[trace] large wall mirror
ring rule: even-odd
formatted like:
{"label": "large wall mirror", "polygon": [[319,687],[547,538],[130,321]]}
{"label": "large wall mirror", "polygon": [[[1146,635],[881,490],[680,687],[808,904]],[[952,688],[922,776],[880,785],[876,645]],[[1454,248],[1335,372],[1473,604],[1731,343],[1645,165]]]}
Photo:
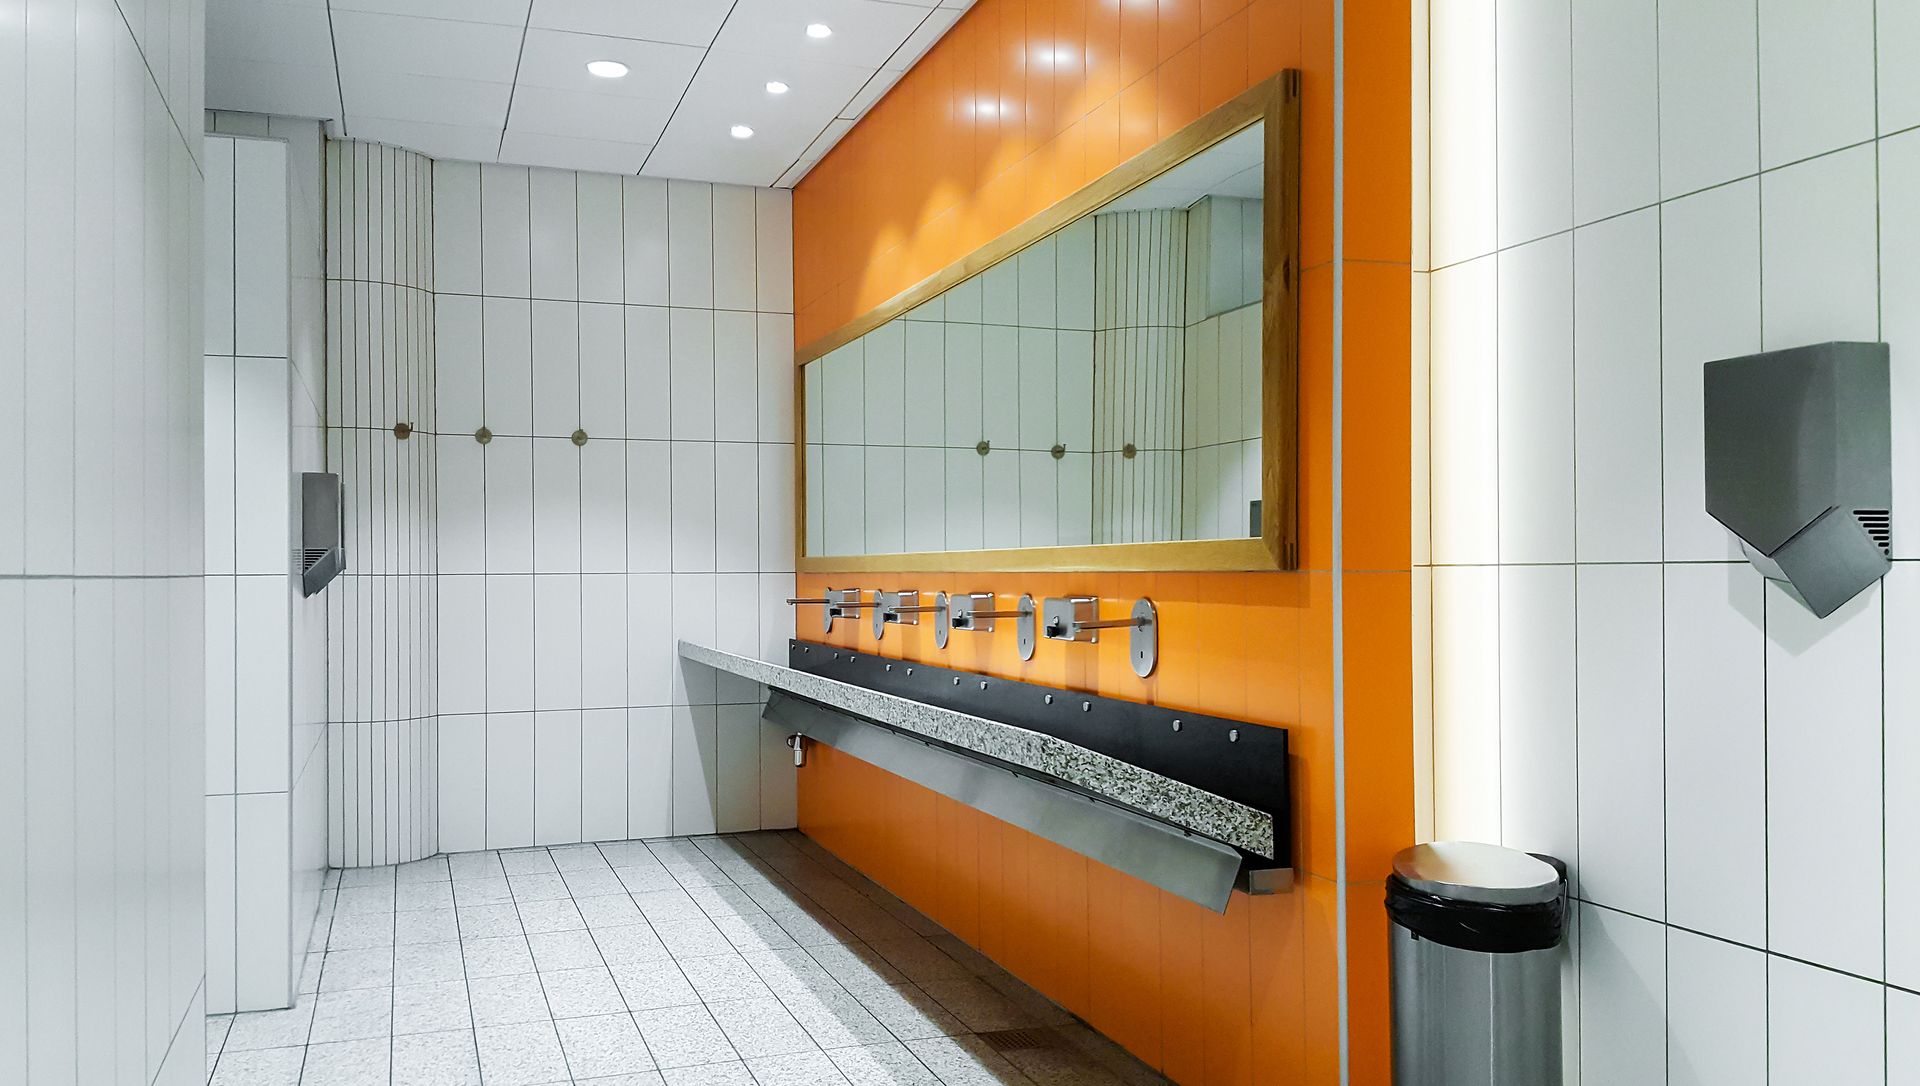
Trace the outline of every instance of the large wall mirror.
{"label": "large wall mirror", "polygon": [[875,313],[802,352],[801,570],[1276,569],[1296,565],[1298,78],[1285,72],[1222,107]]}

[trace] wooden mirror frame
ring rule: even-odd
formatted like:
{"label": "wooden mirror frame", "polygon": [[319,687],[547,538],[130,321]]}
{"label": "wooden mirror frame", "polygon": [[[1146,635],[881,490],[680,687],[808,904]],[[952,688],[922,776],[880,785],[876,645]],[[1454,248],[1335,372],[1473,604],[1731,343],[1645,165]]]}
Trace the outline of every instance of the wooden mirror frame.
{"label": "wooden mirror frame", "polygon": [[910,571],[1216,571],[1293,570],[1298,568],[1298,469],[1300,72],[1288,69],[1254,86],[1009,231],[861,317],[796,350],[797,369],[861,337],[1087,215],[1247,127],[1265,121],[1262,334],[1262,536],[1244,538],[848,555],[807,555],[805,380],[795,380],[795,549],[797,570],[802,573]]}

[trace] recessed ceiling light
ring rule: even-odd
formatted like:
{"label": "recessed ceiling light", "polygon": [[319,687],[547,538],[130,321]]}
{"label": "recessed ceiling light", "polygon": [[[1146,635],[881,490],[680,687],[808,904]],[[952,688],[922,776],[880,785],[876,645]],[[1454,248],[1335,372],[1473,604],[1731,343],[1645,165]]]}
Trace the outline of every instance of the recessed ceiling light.
{"label": "recessed ceiling light", "polygon": [[731,127],[730,132],[733,138],[742,140],[747,139],[753,136],[754,132],[752,128],[746,125],[736,124]]}
{"label": "recessed ceiling light", "polygon": [[787,83],[775,80],[766,82],[765,88],[768,93],[777,95],[787,93],[790,89]]}
{"label": "recessed ceiling light", "polygon": [[622,62],[611,60],[595,60],[587,63],[586,68],[588,72],[596,77],[614,79],[625,77],[629,72],[628,66]]}
{"label": "recessed ceiling light", "polygon": [[806,28],[807,36],[817,39],[823,39],[832,35],[832,29],[824,23],[811,23]]}

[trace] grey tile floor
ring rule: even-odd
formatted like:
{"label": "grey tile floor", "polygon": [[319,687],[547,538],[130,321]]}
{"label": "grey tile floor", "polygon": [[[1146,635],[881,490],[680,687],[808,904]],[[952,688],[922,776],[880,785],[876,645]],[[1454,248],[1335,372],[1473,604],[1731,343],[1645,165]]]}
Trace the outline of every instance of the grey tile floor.
{"label": "grey tile floor", "polygon": [[[1060,1086],[1168,1081],[798,833],[786,832],[455,854],[401,866],[330,872],[296,1005],[288,1010],[209,1017],[208,1066],[214,1086],[542,1086],[564,1082],[616,1086]],[[1005,1030],[1035,1030],[1011,1044]]]}

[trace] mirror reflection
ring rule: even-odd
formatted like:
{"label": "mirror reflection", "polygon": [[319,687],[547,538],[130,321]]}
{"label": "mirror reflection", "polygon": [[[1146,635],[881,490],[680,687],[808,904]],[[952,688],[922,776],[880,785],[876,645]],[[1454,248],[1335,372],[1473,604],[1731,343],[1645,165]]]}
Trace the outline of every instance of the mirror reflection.
{"label": "mirror reflection", "polygon": [[1255,124],[804,368],[806,554],[835,556],[1259,537],[1262,451],[1263,126]]}

